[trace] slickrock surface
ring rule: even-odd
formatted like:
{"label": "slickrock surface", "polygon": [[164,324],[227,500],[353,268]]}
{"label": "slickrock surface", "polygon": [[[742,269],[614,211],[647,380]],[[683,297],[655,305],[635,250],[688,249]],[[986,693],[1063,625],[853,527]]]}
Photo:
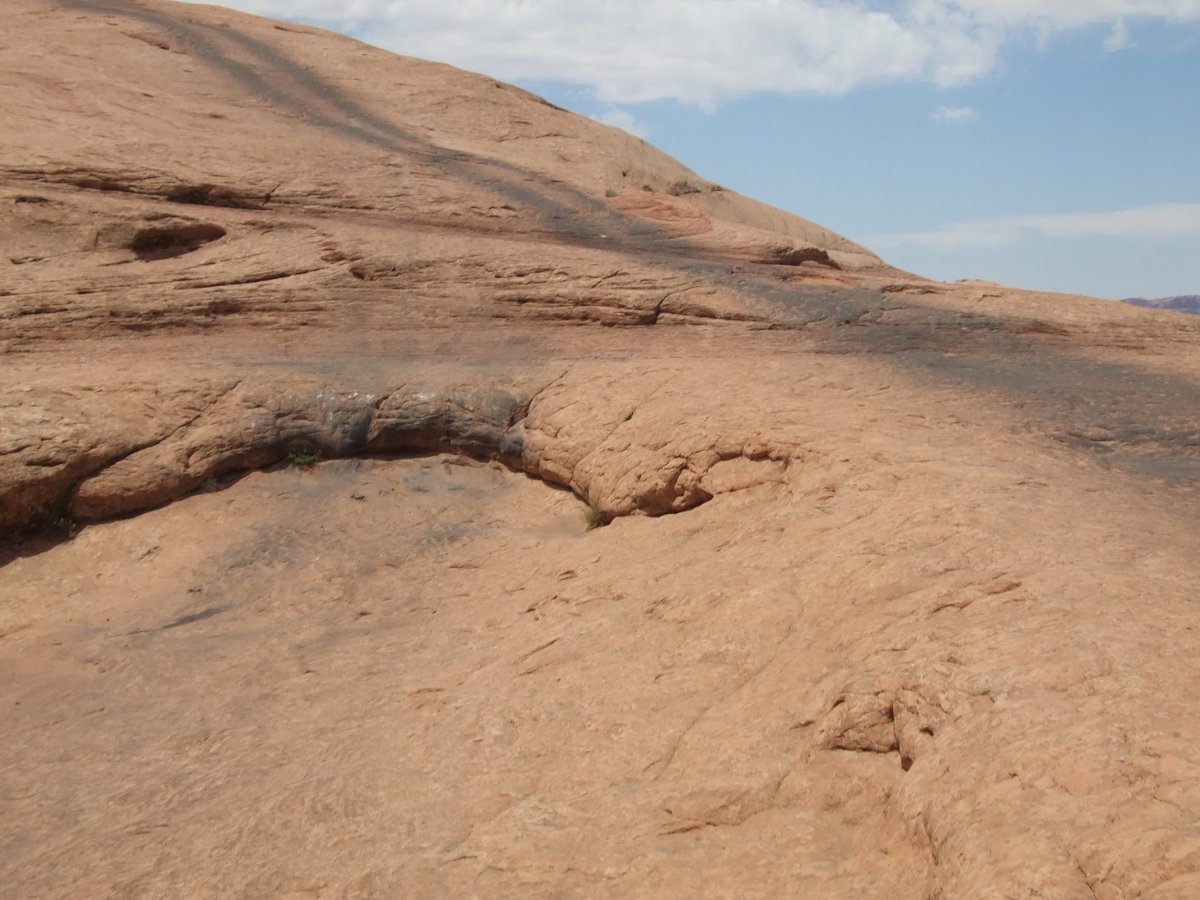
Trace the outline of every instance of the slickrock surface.
{"label": "slickrock surface", "polygon": [[918,279],[825,229],[720,189],[637,140],[483,77],[374,50],[341,37],[210,8],[157,2],[8,0],[0,58],[0,530],[0,886],[11,897],[431,897],[1180,898],[1200,896],[1200,321],[1101,301]]}

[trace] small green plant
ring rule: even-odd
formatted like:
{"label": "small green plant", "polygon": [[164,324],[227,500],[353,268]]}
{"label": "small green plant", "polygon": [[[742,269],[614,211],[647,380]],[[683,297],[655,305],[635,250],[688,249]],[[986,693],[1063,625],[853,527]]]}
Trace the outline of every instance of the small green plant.
{"label": "small green plant", "polygon": [[311,469],[320,461],[321,455],[319,451],[314,448],[306,447],[297,447],[290,450],[287,456],[287,463],[291,468],[306,469]]}
{"label": "small green plant", "polygon": [[618,196],[618,192],[612,188],[608,188],[605,192],[606,198],[613,198]]}
{"label": "small green plant", "polygon": [[70,540],[77,536],[83,526],[68,514],[66,506],[62,504],[46,504],[39,508],[30,524],[30,531],[38,533],[44,538]]}
{"label": "small green plant", "polygon": [[584,515],[586,527],[589,531],[603,526],[607,524],[604,516],[600,509],[594,504],[590,504]]}
{"label": "small green plant", "polygon": [[72,539],[79,533],[80,527],[79,523],[65,515],[61,515],[54,518],[50,521],[50,527],[61,535],[66,539]]}

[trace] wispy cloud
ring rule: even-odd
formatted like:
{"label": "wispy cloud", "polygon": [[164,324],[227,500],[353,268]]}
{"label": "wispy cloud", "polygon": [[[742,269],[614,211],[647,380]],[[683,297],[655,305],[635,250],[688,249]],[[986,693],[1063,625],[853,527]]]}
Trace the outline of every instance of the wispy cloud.
{"label": "wispy cloud", "polygon": [[1106,46],[1115,47],[1128,39],[1128,21],[1200,22],[1200,0],[885,0],[830,2],[826,0],[612,0],[585,5],[571,0],[289,0],[224,0],[226,4],[251,12],[313,22],[352,32],[396,52],[444,61],[504,79],[555,80],[589,87],[600,101],[620,105],[668,98],[705,107],[754,92],[839,94],[865,86],[906,81],[951,87],[983,77],[996,69],[1007,45],[1032,40],[1045,42],[1058,32],[1086,27],[1112,26]]}
{"label": "wispy cloud", "polygon": [[917,245],[940,250],[953,250],[971,247],[1000,247],[1030,236],[1055,238],[1104,237],[1163,240],[1200,238],[1200,203],[1166,203],[1112,211],[1023,215],[950,223],[933,230],[882,235],[864,239],[865,245],[878,249],[908,245]]}
{"label": "wispy cloud", "polygon": [[1124,20],[1120,19],[1114,24],[1110,33],[1103,43],[1103,47],[1104,51],[1110,53],[1117,52],[1132,45],[1132,40],[1127,26]]}
{"label": "wispy cloud", "polygon": [[970,107],[962,106],[956,107],[940,106],[930,116],[936,121],[962,124],[980,117],[978,111]]}
{"label": "wispy cloud", "polygon": [[593,119],[604,124],[621,129],[637,137],[644,139],[648,136],[648,127],[629,112],[616,106],[611,106],[599,114],[592,115]]}

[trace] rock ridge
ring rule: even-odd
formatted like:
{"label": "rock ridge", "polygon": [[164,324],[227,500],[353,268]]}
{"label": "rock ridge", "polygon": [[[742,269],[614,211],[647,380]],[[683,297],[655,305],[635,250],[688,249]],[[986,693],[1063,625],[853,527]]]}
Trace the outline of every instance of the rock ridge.
{"label": "rock ridge", "polygon": [[265,391],[241,381],[211,387],[200,410],[187,410],[187,418],[164,434],[135,438],[76,457],[58,458],[26,446],[25,477],[5,484],[0,496],[0,527],[13,531],[64,515],[87,524],[152,509],[202,489],[223,476],[276,465],[297,453],[315,454],[324,459],[447,452],[492,461],[574,492],[606,518],[638,514],[655,516],[689,510],[724,492],[776,480],[798,453],[797,447],[729,435],[711,444],[702,439],[632,449],[617,431],[634,416],[635,407],[624,410],[609,430],[577,437],[544,391],[518,396],[502,388],[402,384],[372,391],[299,384],[284,392]]}

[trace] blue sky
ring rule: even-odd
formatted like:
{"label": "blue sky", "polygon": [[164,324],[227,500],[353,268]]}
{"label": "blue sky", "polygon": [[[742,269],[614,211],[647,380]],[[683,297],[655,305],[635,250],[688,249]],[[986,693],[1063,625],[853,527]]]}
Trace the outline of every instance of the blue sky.
{"label": "blue sky", "polygon": [[938,279],[981,278],[1029,288],[1075,292],[1110,298],[1200,294],[1200,0],[860,0],[603,0],[585,5],[557,0],[234,0],[224,5],[339,30],[396,52],[444,61],[520,84],[567,108],[637,133],[711,180],[828,226],[870,247],[896,266]]}

